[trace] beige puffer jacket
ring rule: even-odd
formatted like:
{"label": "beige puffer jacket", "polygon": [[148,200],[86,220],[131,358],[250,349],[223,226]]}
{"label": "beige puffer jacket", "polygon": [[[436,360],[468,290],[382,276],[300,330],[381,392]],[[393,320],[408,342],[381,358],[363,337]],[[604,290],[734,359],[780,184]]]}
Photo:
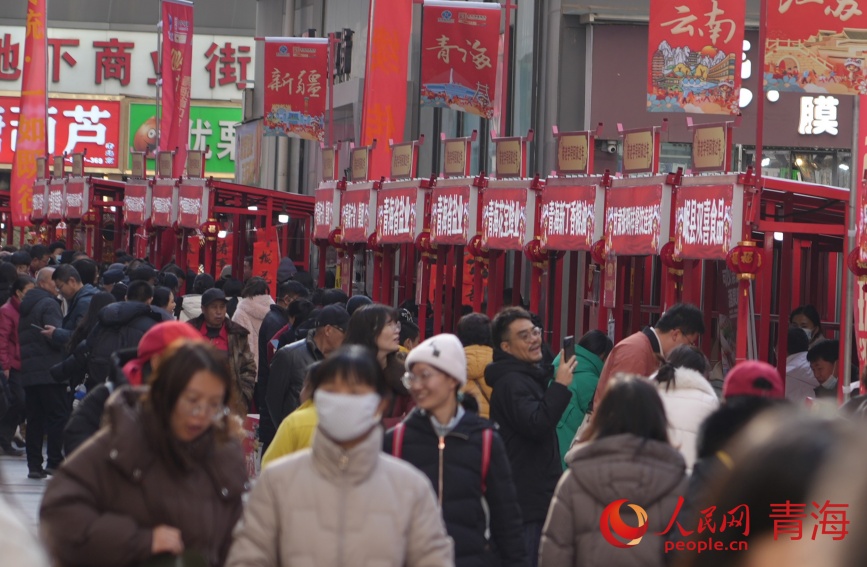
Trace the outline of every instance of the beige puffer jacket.
{"label": "beige puffer jacket", "polygon": [[263,471],[252,492],[242,520],[238,525],[226,567],[312,567],[316,566],[439,567],[454,565],[452,541],[447,535],[429,480],[411,465],[382,453],[383,431],[377,428],[360,444],[347,452],[316,430],[311,448],[275,461]]}
{"label": "beige puffer jacket", "polygon": [[472,345],[464,348],[467,360],[467,376],[468,380],[462,391],[474,396],[478,402],[479,408],[479,415],[487,420],[490,415],[490,402],[492,390],[485,380],[484,375],[486,366],[493,361],[493,350],[491,347],[482,345]]}
{"label": "beige puffer jacket", "polygon": [[249,332],[249,338],[248,343],[250,347],[256,367],[258,369],[258,358],[259,330],[265,317],[269,311],[274,302],[270,295],[261,295],[241,299],[231,320],[243,327]]}

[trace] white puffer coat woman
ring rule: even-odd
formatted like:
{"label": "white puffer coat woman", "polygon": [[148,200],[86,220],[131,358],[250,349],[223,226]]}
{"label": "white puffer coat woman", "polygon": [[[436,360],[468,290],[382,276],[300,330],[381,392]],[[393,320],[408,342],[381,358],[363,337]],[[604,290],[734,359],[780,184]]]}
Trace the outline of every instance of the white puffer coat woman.
{"label": "white puffer coat woman", "polygon": [[248,342],[251,348],[254,359],[258,369],[258,358],[259,354],[257,346],[260,328],[264,319],[274,302],[270,295],[263,294],[250,297],[243,297],[238,303],[237,309],[232,317],[232,321],[242,326],[250,333]]}

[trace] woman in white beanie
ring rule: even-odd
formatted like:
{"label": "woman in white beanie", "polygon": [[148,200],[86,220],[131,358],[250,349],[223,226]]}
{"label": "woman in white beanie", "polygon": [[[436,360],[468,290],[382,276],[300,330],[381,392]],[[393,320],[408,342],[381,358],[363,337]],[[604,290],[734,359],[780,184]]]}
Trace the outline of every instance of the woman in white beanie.
{"label": "woman in white beanie", "polygon": [[415,409],[398,425],[387,433],[384,444],[386,452],[408,461],[427,475],[433,484],[448,532],[455,544],[455,566],[460,567],[479,565],[525,566],[526,558],[521,517],[504,443],[494,429],[494,424],[463,408],[459,402],[460,389],[467,384],[467,364],[463,347],[456,335],[442,334],[426,340],[410,352],[406,360],[407,372],[402,380],[416,403]]}

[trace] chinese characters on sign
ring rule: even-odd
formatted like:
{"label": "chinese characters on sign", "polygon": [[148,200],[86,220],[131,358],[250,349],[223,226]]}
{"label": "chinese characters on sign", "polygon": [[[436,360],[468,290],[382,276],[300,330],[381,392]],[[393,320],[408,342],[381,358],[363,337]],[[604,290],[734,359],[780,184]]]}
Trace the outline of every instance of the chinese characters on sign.
{"label": "chinese characters on sign", "polygon": [[150,196],[150,190],[146,181],[136,181],[126,183],[124,194],[124,208],[125,222],[132,225],[143,225],[150,216],[151,207]]}
{"label": "chinese characters on sign", "polygon": [[602,225],[595,222],[597,214],[601,217],[604,204],[604,191],[596,186],[554,186],[548,185],[542,193],[541,222],[541,244],[544,249],[557,250],[589,250],[594,242],[601,237]]}
{"label": "chinese characters on sign", "polygon": [[315,192],[314,219],[314,239],[321,240],[327,239],[330,233],[335,227],[335,209],[339,204],[339,193],[332,187],[324,187],[320,186]]}
{"label": "chinese characters on sign", "polygon": [[185,0],[162,0],[162,66],[161,70],[162,86],[160,90],[162,108],[172,110],[162,112],[160,122],[159,149],[176,152],[172,175],[177,178],[184,174],[187,148],[186,143],[189,137],[189,113],[191,93],[191,78],[193,31],[193,4]]}
{"label": "chinese characters on sign", "polygon": [[557,158],[557,173],[561,175],[566,174],[585,174],[589,173],[589,143],[588,134],[563,135],[557,136],[558,151]]}
{"label": "chinese characters on sign", "polygon": [[177,211],[176,203],[177,201],[177,190],[174,179],[158,179],[152,189],[152,209],[151,220],[154,227],[170,227],[176,219]]}
{"label": "chinese characters on sign", "polygon": [[818,135],[823,134],[838,135],[837,108],[840,100],[832,96],[801,96],[800,101],[800,115],[798,133],[804,135]]}
{"label": "chinese characters on sign", "polygon": [[735,243],[741,240],[742,230],[743,187],[739,185],[684,185],[677,189],[675,216],[675,257],[687,259],[724,260]]}
{"label": "chinese characters on sign", "polygon": [[376,192],[370,189],[354,189],[343,192],[340,210],[341,226],[344,242],[366,242],[369,236],[375,229],[375,220],[371,215],[371,208],[375,212]]}
{"label": "chinese characters on sign", "polygon": [[490,249],[507,250],[522,250],[524,245],[534,237],[535,199],[535,192],[526,188],[494,188],[489,185],[482,198],[482,224],[481,229],[482,245]]}
{"label": "chinese characters on sign", "polygon": [[623,139],[623,149],[622,172],[627,174],[632,173],[654,173],[655,155],[655,143],[653,131],[650,129],[626,133]]}
{"label": "chinese characters on sign", "polygon": [[408,187],[410,188],[384,189],[379,191],[377,206],[377,235],[380,244],[390,244],[413,243],[420,230],[421,225],[417,221],[423,217],[424,194],[416,187]]}
{"label": "chinese characters on sign", "polygon": [[716,126],[696,127],[694,133],[692,153],[692,169],[699,172],[712,171],[718,171],[723,172],[726,168],[726,158],[729,151],[727,140],[728,130],[725,125]]}
{"label": "chinese characters on sign", "polygon": [[660,184],[652,184],[640,186],[616,186],[607,189],[604,233],[606,242],[606,254],[614,254],[620,256],[657,254],[662,243],[668,240],[669,221],[670,187]]}
{"label": "chinese characters on sign", "polygon": [[200,182],[182,183],[178,189],[178,205],[177,222],[180,227],[194,229],[202,225],[208,219],[209,197],[209,190],[201,180]]}
{"label": "chinese characters on sign", "polygon": [[471,218],[470,211],[471,193],[476,192],[468,186],[460,186],[456,187],[435,187],[432,192],[431,218],[430,223],[432,244],[457,245],[467,245],[471,234],[475,235],[475,219]]}
{"label": "chinese characters on sign", "polygon": [[493,118],[496,98],[496,65],[500,26],[501,6],[495,2],[489,7],[476,4],[470,7],[450,2],[429,0],[424,3],[424,25],[422,33],[422,78],[421,99],[422,105],[459,110],[487,118]]}
{"label": "chinese characters on sign", "polygon": [[745,4],[736,0],[694,0],[690,2],[667,2],[663,0],[652,0],[650,8],[648,63],[647,105],[649,112],[682,112],[712,114],[737,114],[741,80],[740,68],[742,59],[745,9]]}
{"label": "chinese characters on sign", "polygon": [[268,38],[265,43],[265,68],[266,69],[264,135],[289,136],[323,142],[324,138],[326,95],[325,82],[328,76],[328,40],[324,38]]}

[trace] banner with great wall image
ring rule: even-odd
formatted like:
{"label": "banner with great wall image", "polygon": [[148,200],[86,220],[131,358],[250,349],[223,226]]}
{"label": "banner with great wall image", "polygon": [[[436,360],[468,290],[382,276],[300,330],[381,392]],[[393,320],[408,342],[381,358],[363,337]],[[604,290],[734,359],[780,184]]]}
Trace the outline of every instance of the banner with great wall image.
{"label": "banner with great wall image", "polygon": [[847,94],[867,94],[867,14],[859,6],[859,0],[769,0],[768,9],[764,77],[764,90],[781,92]]}
{"label": "banner with great wall image", "polygon": [[742,0],[695,0],[688,3],[679,3],[662,0],[651,0],[649,32],[647,106],[648,112],[683,112],[705,114],[737,115],[741,81],[740,71],[743,51],[745,4]]}

